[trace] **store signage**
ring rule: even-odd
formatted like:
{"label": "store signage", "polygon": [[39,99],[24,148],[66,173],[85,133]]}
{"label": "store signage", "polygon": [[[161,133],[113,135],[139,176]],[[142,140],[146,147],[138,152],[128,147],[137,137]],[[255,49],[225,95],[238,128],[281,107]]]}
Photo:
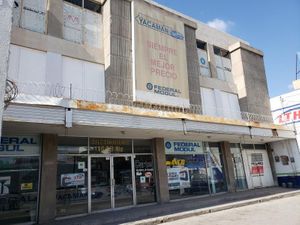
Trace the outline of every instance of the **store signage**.
{"label": "store signage", "polygon": [[22,183],[21,185],[21,189],[22,191],[25,190],[32,190],[33,188],[33,183]]}
{"label": "store signage", "polygon": [[155,21],[151,18],[146,16],[142,14],[140,14],[136,16],[136,20],[139,24],[149,28],[165,34],[170,36],[176,39],[180,40],[184,40],[184,35],[181,33],[164,24]]}
{"label": "store signage", "polygon": [[40,150],[39,142],[39,138],[35,136],[11,136],[9,137],[1,137],[0,151],[0,155],[8,155],[10,154],[14,155],[39,154],[39,148]]}
{"label": "store signage", "polygon": [[73,173],[71,174],[62,174],[61,177],[61,187],[71,187],[76,186],[85,185],[85,174],[83,173]]}
{"label": "store signage", "polygon": [[165,150],[166,154],[203,154],[203,149],[202,142],[192,141],[172,141],[168,140],[166,141],[165,142]]}
{"label": "store signage", "polygon": [[278,115],[275,119],[276,122],[280,124],[284,124],[289,123],[296,122],[300,121],[300,111],[299,107],[295,108],[294,108],[287,111],[283,113]]}
{"label": "store signage", "polygon": [[135,12],[134,21],[134,39],[135,55],[134,53],[135,62],[134,79],[135,101],[145,102],[157,104],[170,105],[180,107],[189,107],[189,97],[187,73],[186,51],[184,31],[184,23],[175,18],[167,16],[161,9],[155,8],[147,3],[135,0],[134,5]]}
{"label": "store signage", "polygon": [[191,186],[190,183],[190,178],[188,168],[182,167],[175,167],[173,168],[167,168],[168,180],[168,185],[170,190],[174,190],[179,189],[188,188]]}

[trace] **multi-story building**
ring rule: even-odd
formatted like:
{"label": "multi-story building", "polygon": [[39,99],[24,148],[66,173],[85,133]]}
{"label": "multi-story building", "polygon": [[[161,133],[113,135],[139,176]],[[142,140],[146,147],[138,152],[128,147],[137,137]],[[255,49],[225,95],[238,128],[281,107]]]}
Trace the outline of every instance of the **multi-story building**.
{"label": "multi-story building", "polygon": [[262,52],[251,46],[245,41],[209,27],[202,23],[149,0],[15,0],[13,7],[13,24],[11,33],[8,78],[14,81],[18,90],[18,97],[4,110],[0,155],[0,223],[35,222],[44,223],[58,218],[153,203],[161,203],[193,197],[198,201],[198,196],[277,185],[270,142],[295,139],[294,132],[288,128],[273,124],[270,107]]}

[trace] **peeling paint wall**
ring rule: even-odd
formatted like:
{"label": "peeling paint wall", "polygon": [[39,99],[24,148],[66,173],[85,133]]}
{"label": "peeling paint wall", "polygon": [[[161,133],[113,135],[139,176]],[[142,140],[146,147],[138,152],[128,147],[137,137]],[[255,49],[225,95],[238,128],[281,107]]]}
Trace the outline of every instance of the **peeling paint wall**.
{"label": "peeling paint wall", "polygon": [[8,66],[9,48],[11,31],[12,21],[12,9],[13,1],[11,0],[4,0],[0,1],[0,37],[0,71],[0,117],[1,115],[0,124],[0,135],[1,137],[2,123],[2,119],[4,107],[4,100],[6,81],[8,70]]}

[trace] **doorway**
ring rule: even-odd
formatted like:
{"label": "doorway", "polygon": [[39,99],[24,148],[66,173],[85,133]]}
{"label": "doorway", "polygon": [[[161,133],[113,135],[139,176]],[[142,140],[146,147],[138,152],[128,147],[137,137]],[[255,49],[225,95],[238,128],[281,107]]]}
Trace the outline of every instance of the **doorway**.
{"label": "doorway", "polygon": [[135,184],[133,171],[134,171],[133,167],[134,165],[133,156],[129,154],[124,155],[94,156],[89,156],[89,206],[88,211],[92,212],[124,207],[128,207],[134,205],[136,201],[134,196],[136,196]]}

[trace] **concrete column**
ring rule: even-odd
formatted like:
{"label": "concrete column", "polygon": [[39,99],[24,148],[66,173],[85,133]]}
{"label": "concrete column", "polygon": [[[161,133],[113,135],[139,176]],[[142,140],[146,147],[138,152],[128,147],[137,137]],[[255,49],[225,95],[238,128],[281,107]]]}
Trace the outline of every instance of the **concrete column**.
{"label": "concrete column", "polygon": [[194,28],[187,26],[185,26],[185,35],[186,49],[187,65],[188,77],[189,89],[189,93],[190,103],[194,105],[198,105],[201,106],[201,100],[200,83],[199,78],[200,72],[199,61],[197,52],[196,39],[196,32]]}
{"label": "concrete column", "polygon": [[6,84],[6,81],[8,73],[8,63],[9,53],[10,41],[12,22],[12,7],[13,1],[5,0],[1,0],[3,1],[0,1],[0,51],[0,135],[1,137],[2,123],[2,119],[4,107],[4,100]]}
{"label": "concrete column", "polygon": [[216,66],[216,62],[215,57],[213,45],[207,43],[207,51],[209,64],[211,73],[211,77],[214,78],[218,78]]}
{"label": "concrete column", "polygon": [[155,170],[156,178],[156,189],[158,202],[161,203],[169,202],[170,199],[169,194],[168,179],[166,163],[166,158],[164,146],[164,139],[162,138],[156,138],[154,139],[153,139],[154,159]]}
{"label": "concrete column", "polygon": [[268,157],[270,164],[270,168],[271,166],[273,180],[275,185],[278,185],[278,182],[276,173],[275,164],[273,156],[273,151],[275,151],[271,148],[270,144],[267,144],[267,151]]}
{"label": "concrete column", "polygon": [[[132,100],[132,44],[131,21],[131,2],[126,0],[107,0],[103,7],[104,52],[105,60],[105,86],[107,91],[118,93],[118,99]],[[115,98],[116,95],[113,95],[107,92],[106,98],[108,103],[111,97]]]}
{"label": "concrete column", "polygon": [[42,157],[41,168],[40,188],[39,209],[39,216],[38,220],[39,224],[45,224],[53,221],[56,215],[56,190],[57,168],[57,135],[53,134],[42,134],[42,152],[41,159]]}
{"label": "concrete column", "polygon": [[229,47],[229,50],[231,54],[232,70],[233,79],[237,87],[241,111],[244,111],[257,114],[266,115],[271,116],[270,104],[266,77],[264,65],[263,54],[262,52],[250,46],[240,42],[239,42]]}
{"label": "concrete column", "polygon": [[48,3],[49,4],[48,17],[47,25],[48,35],[50,35],[59,38],[63,38],[63,1],[61,0],[49,0]]}
{"label": "concrete column", "polygon": [[236,190],[235,180],[234,173],[234,165],[232,160],[232,156],[230,150],[230,143],[228,142],[221,142],[221,151],[224,159],[224,163],[225,175],[227,183],[228,192],[235,192]]}

